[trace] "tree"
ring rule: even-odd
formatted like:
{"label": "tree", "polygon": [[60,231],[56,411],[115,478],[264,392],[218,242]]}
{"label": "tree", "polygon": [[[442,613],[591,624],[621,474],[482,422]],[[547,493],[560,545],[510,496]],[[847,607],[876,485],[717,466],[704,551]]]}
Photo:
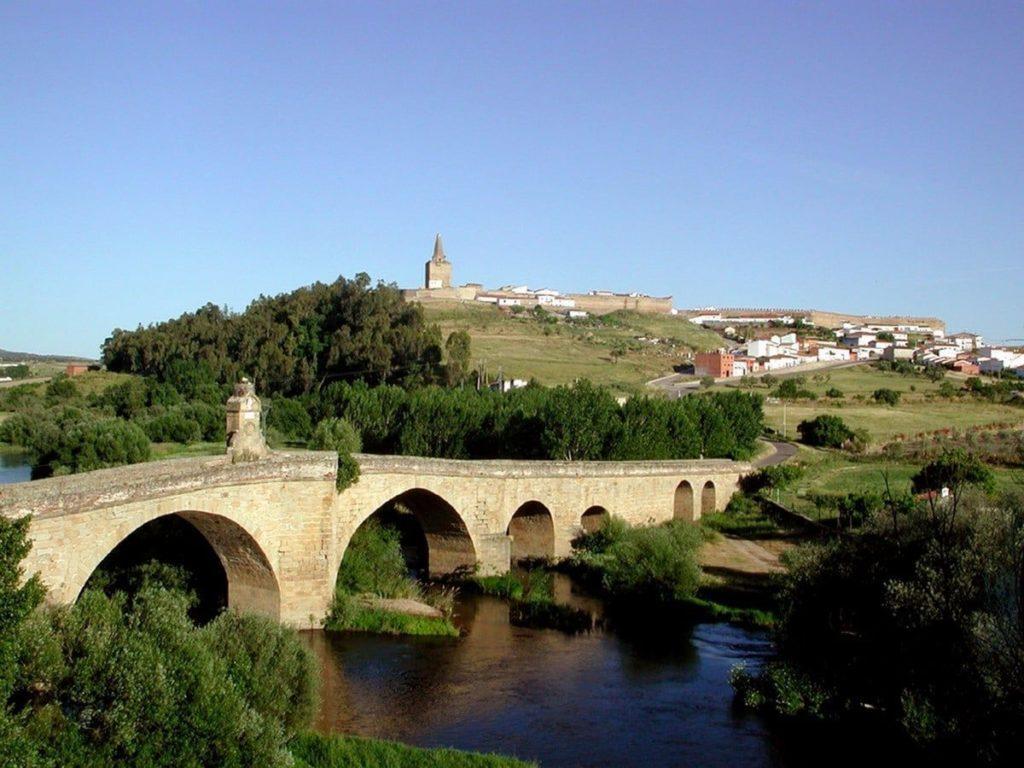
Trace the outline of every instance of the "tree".
{"label": "tree", "polygon": [[550,392],[542,408],[541,417],[544,425],[539,439],[548,457],[554,459],[571,460],[592,460],[604,458],[610,446],[619,437],[621,426],[618,405],[607,390],[596,387],[586,380],[581,380],[572,387],[559,386]]}
{"label": "tree", "polygon": [[448,336],[445,346],[447,357],[445,368],[448,385],[458,385],[464,381],[470,368],[471,362],[471,337],[465,330],[458,330],[453,332]]}
{"label": "tree", "polygon": [[37,573],[24,581],[21,563],[31,549],[28,533],[30,517],[11,519],[0,514],[0,710],[2,710],[15,680],[16,661],[21,638],[18,630],[33,610],[41,604],[44,594],[44,589]]}
{"label": "tree", "polygon": [[899,403],[901,396],[900,392],[887,388],[880,388],[875,390],[872,396],[877,403],[893,406],[897,405]]}
{"label": "tree", "polygon": [[820,447],[839,448],[854,436],[854,432],[845,423],[840,417],[832,415],[819,415],[813,419],[800,422],[797,428],[803,442],[809,445]]}

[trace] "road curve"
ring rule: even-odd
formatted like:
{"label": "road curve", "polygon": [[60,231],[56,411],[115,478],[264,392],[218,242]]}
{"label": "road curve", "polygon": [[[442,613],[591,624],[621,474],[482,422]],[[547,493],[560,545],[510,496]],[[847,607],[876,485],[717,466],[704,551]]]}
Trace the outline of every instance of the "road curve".
{"label": "road curve", "polygon": [[788,442],[776,441],[767,441],[774,449],[772,453],[761,457],[751,463],[756,468],[761,468],[782,463],[792,458],[797,452],[797,445]]}

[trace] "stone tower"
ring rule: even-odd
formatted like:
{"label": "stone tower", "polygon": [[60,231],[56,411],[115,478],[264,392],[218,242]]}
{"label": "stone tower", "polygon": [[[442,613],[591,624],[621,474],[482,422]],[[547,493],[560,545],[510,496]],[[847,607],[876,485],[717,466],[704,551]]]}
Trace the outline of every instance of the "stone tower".
{"label": "stone tower", "polygon": [[452,264],[446,259],[440,234],[436,234],[433,256],[426,264],[426,270],[425,289],[451,288]]}
{"label": "stone tower", "polygon": [[226,411],[227,452],[233,463],[260,459],[269,452],[264,440],[261,423],[261,402],[255,394],[254,385],[245,377],[235,386],[232,396],[227,400]]}

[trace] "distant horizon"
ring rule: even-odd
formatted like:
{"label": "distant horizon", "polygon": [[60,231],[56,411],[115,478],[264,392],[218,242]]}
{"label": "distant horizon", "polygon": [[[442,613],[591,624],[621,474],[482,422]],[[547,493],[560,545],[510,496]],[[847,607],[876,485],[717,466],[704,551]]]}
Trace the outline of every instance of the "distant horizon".
{"label": "distant horizon", "polygon": [[1021,297],[1024,275],[1024,5],[1010,2],[922,4],[840,1],[818,6],[736,2],[435,3],[299,6],[241,2],[228,6],[114,2],[96,5],[11,1],[0,7],[0,346],[52,354],[95,355],[111,330],[166,320],[210,302],[241,311],[255,297],[359,272],[405,287],[419,285],[434,233],[441,231],[459,283],[547,285],[565,291],[607,289],[673,296],[676,306],[783,306],[941,317],[950,330],[972,330],[998,341],[1024,337]]}

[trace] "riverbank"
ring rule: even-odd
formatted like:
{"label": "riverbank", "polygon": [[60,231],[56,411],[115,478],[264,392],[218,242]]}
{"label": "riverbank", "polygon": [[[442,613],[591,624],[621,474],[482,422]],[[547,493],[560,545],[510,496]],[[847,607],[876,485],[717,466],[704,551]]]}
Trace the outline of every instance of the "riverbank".
{"label": "riverbank", "polygon": [[306,733],[295,738],[290,745],[290,751],[296,759],[296,768],[537,768],[537,764],[498,755],[484,754],[446,748],[424,749],[390,741],[349,736]]}

